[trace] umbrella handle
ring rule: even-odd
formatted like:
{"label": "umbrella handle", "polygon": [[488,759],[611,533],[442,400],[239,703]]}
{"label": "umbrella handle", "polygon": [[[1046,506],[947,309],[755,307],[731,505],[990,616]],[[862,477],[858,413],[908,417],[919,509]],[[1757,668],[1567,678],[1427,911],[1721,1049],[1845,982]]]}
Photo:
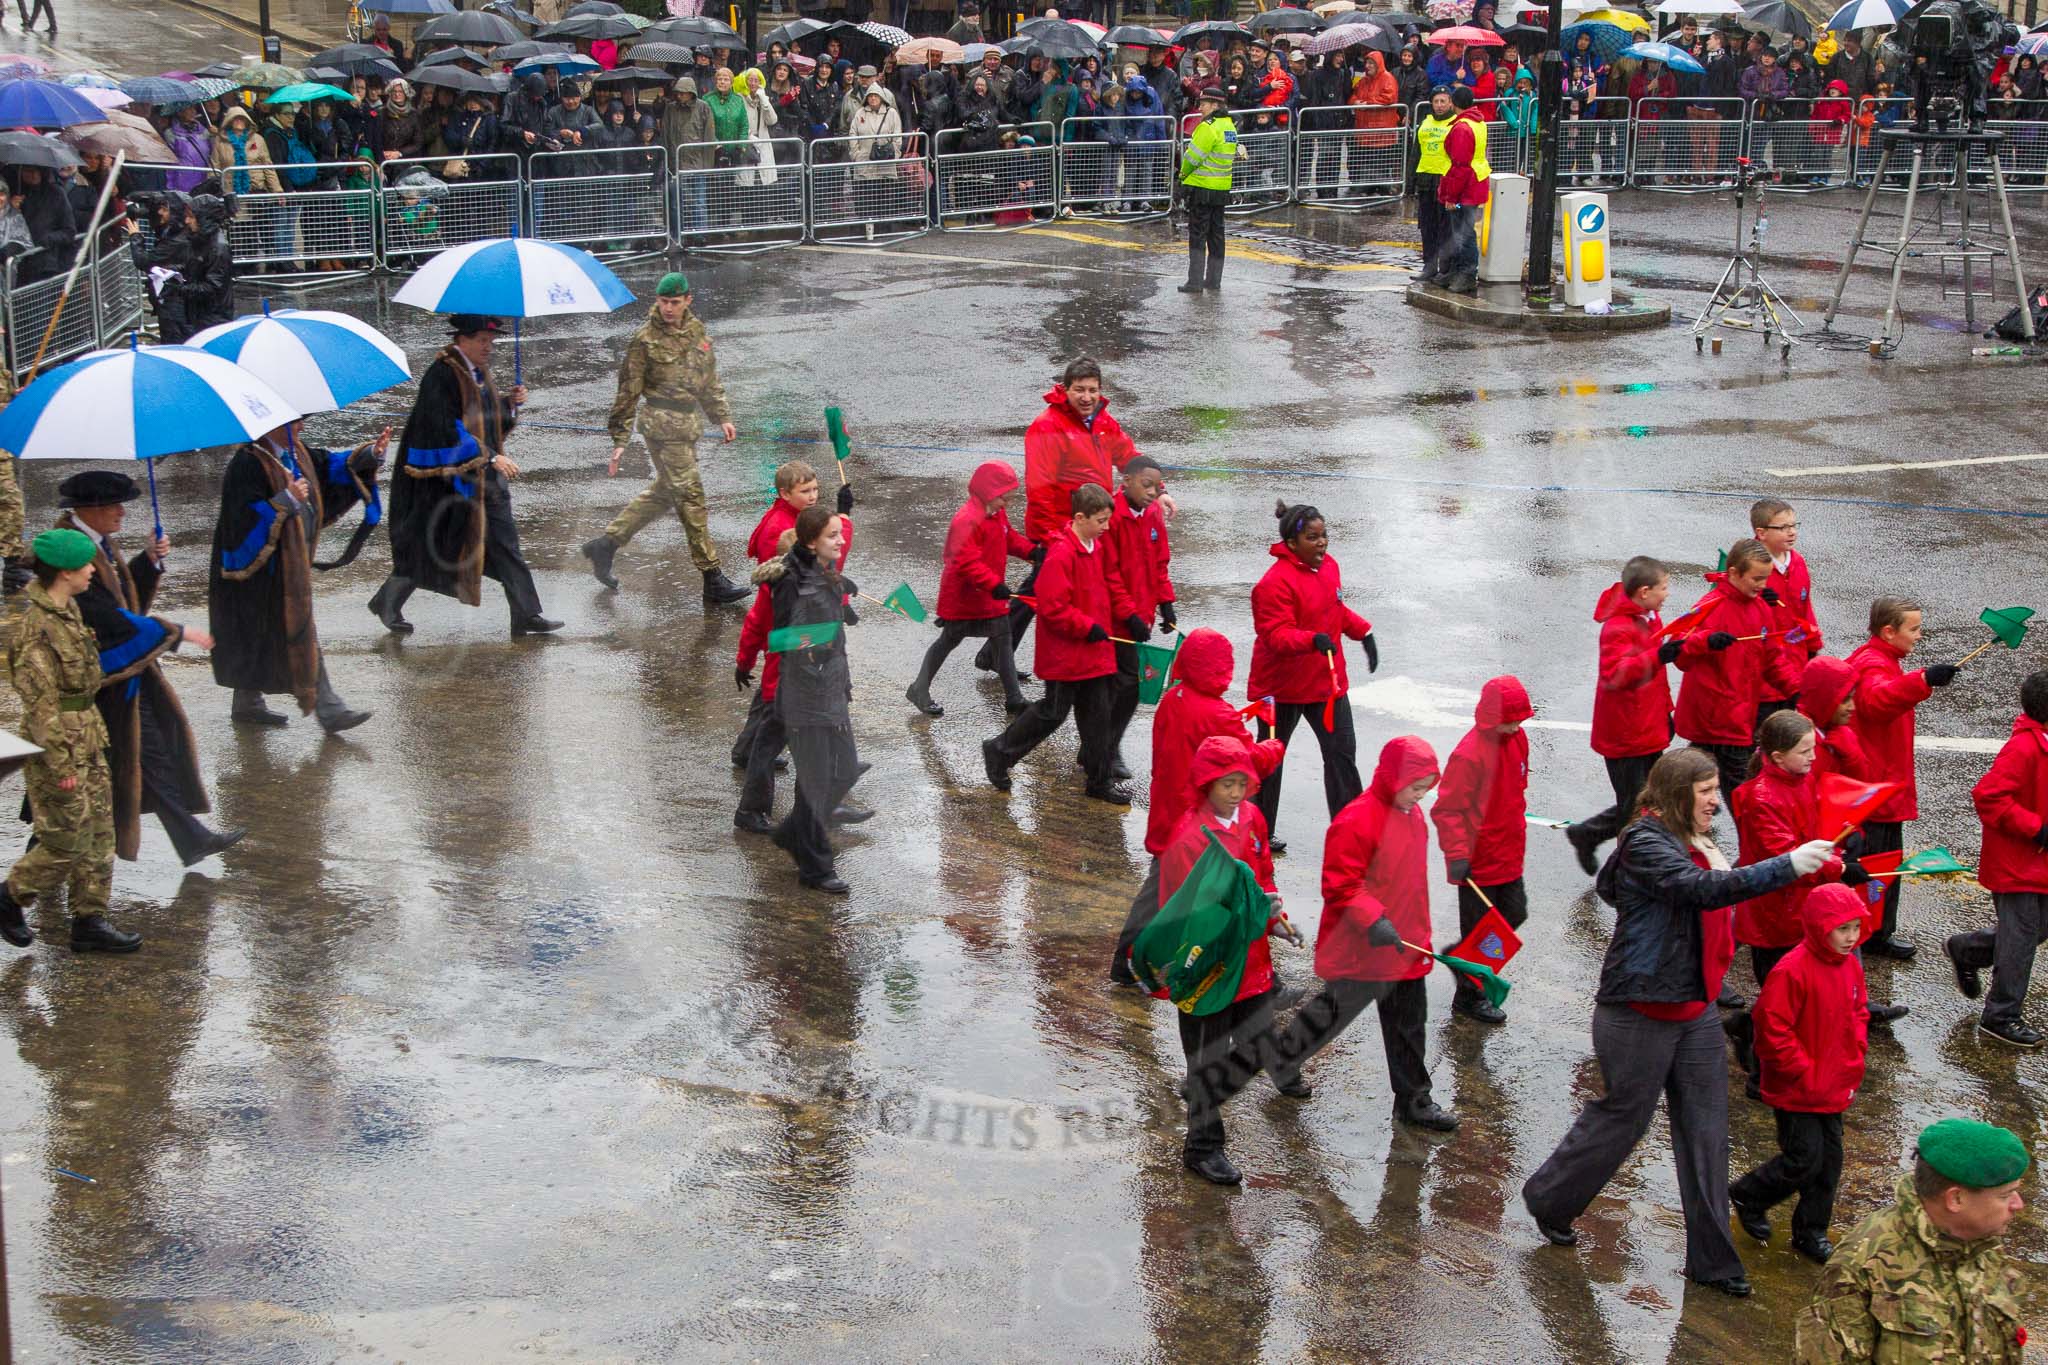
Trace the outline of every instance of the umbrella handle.
{"label": "umbrella handle", "polygon": [[155,459],[145,460],[151,497],[155,540],[163,539],[163,533],[155,474]]}

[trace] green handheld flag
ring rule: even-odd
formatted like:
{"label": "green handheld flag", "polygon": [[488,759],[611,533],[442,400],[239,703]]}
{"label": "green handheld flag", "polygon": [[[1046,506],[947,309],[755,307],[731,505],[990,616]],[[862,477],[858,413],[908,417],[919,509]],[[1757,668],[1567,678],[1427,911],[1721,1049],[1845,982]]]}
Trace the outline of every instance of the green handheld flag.
{"label": "green handheld flag", "polygon": [[773,630],[768,634],[767,647],[769,651],[778,653],[824,646],[839,638],[843,629],[842,622],[817,622],[790,626]]}
{"label": "green handheld flag", "polygon": [[1980,621],[1988,627],[1999,640],[2011,649],[2018,649],[2027,632],[2027,623],[2035,613],[2031,608],[2015,606],[2004,608],[1986,608],[1980,615]]}
{"label": "green handheld flag", "polygon": [[1247,864],[1230,856],[1213,830],[1204,830],[1209,843],[1184,881],[1132,946],[1131,967],[1149,991],[1164,990],[1182,1012],[1200,1016],[1217,1013],[1232,1003],[1242,982],[1248,948],[1263,931],[1271,915],[1270,902]]}
{"label": "green handheld flag", "polygon": [[1448,967],[1473,979],[1482,991],[1488,1003],[1498,1008],[1505,1004],[1511,990],[1511,984],[1485,965],[1439,953],[1432,953],[1434,957]]}
{"label": "green handheld flag", "polygon": [[1726,571],[1728,562],[1727,551],[1723,549],[1717,552],[1717,560],[1714,572],[1721,573]]}
{"label": "green handheld flag", "polygon": [[1139,678],[1138,701],[1148,704],[1157,704],[1167,686],[1182,637],[1177,634],[1172,648],[1140,642],[1135,646],[1138,658]]}
{"label": "green handheld flag", "polygon": [[922,623],[927,620],[927,611],[907,582],[900,585],[885,596],[882,603],[885,607],[911,620]]}
{"label": "green handheld flag", "polygon": [[836,460],[844,461],[850,453],[850,441],[845,428],[842,410],[837,407],[829,407],[824,411],[830,442],[834,450]]}
{"label": "green handheld flag", "polygon": [[1912,854],[1900,862],[1900,870],[1905,873],[1921,876],[1933,876],[1967,874],[1974,872],[1974,868],[1961,862],[1951,851],[1944,847],[1935,847]]}

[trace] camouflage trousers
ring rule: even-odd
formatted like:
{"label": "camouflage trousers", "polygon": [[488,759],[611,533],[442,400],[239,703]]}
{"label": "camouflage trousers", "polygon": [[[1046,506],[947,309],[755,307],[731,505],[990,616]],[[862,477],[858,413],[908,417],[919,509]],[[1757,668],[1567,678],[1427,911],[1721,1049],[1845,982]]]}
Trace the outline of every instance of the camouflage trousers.
{"label": "camouflage trousers", "polygon": [[15,458],[10,455],[0,456],[0,557],[17,558],[27,554],[24,542],[25,520],[24,500],[18,483]]}
{"label": "camouflage trousers", "polygon": [[6,879],[9,891],[23,907],[68,891],[68,907],[74,918],[108,912],[115,847],[115,835],[109,770],[103,753],[94,753],[71,791],[58,790],[58,781],[41,762],[31,761],[25,768],[28,797],[34,820],[35,843],[13,866]]}
{"label": "camouflage trousers", "polygon": [[672,509],[684,528],[692,561],[701,573],[719,568],[718,554],[708,527],[705,496],[697,459],[695,441],[666,441],[646,432],[647,449],[655,477],[608,525],[604,534],[620,546]]}

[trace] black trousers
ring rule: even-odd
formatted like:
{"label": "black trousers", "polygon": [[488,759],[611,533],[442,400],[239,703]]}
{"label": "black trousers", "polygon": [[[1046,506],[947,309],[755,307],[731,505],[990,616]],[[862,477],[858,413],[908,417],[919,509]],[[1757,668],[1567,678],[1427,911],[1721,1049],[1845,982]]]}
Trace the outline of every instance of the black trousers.
{"label": "black trousers", "polygon": [[[507,484],[494,469],[486,477],[483,500],[486,522],[483,544],[483,575],[500,583],[507,601],[514,624],[542,615],[542,606],[531,570],[524,560]],[[411,579],[394,574],[388,577],[371,600],[372,609],[381,612],[399,612],[417,587]]]}
{"label": "black trousers", "polygon": [[1984,1024],[2018,1023],[2028,991],[2036,952],[2048,934],[2048,895],[2023,892],[1994,892],[1997,921],[1996,931],[1975,931],[1958,935],[1957,956],[1967,965],[1993,971],[1981,1016]]}
{"label": "black trousers", "polygon": [[[1527,920],[1527,897],[1523,879],[1517,878],[1509,882],[1480,888],[1512,929],[1519,929]],[[1457,889],[1462,938],[1470,934],[1487,912],[1487,905],[1471,885],[1460,883]],[[1454,993],[1455,1003],[1472,1004],[1484,998],[1463,974],[1455,974],[1456,985]]]}
{"label": "black trousers", "polygon": [[1446,263],[1439,260],[1445,237],[1445,227],[1437,192],[1441,176],[1429,173],[1418,173],[1414,180],[1423,267],[1424,272],[1434,274]]}
{"label": "black trousers", "polygon": [[182,769],[164,734],[163,721],[152,704],[150,689],[144,688],[139,695],[139,740],[142,793],[145,807],[154,811],[181,861],[190,861],[213,832],[187,808]]}
{"label": "black trousers", "polygon": [[1118,974],[1129,969],[1129,955],[1135,940],[1156,916],[1159,906],[1160,860],[1155,856],[1149,860],[1147,872],[1132,900],[1113,955],[1112,972]]}
{"label": "black trousers", "polygon": [[1197,1157],[1223,1149],[1227,1137],[1221,1114],[1222,1102],[1249,1083],[1252,1077],[1273,1060],[1274,990],[1242,999],[1209,1016],[1176,1011],[1187,1073],[1184,1091],[1187,1107],[1186,1156]]}
{"label": "black trousers", "polygon": [[814,881],[834,875],[833,851],[829,839],[827,819],[856,781],[857,754],[850,726],[798,725],[787,732],[796,778],[793,807],[775,831],[776,842],[790,852],[801,878]]}
{"label": "black trousers", "polygon": [[1004,687],[1006,705],[1014,707],[1023,703],[1024,699],[1017,675],[1009,620],[1006,615],[979,620],[939,620],[940,633],[926,651],[913,686],[927,695],[938,670],[962,640],[969,638],[983,638],[988,642],[984,648]]}
{"label": "black trousers", "polygon": [[[1324,983],[1321,992],[1305,1003],[1273,1040],[1271,1058],[1261,1063],[1278,1084],[1292,1081],[1313,1056],[1332,1041],[1370,1005],[1378,1004],[1384,1049],[1397,1111],[1431,1099],[1431,1083],[1425,1064],[1426,978],[1400,981],[1331,980]],[[1244,1058],[1232,1070],[1248,1079],[1253,1059]]]}
{"label": "black trousers", "polygon": [[[1863,827],[1863,856],[1892,852],[1903,849],[1903,823],[1894,821],[1867,821]],[[1902,877],[1881,878],[1885,885],[1883,918],[1877,935],[1889,937],[1898,929]]]}
{"label": "black trousers", "polygon": [[50,0],[33,0],[33,6],[31,10],[30,0],[17,0],[17,8],[21,15],[21,20],[24,30],[31,28],[37,19],[48,19],[49,29],[53,34],[56,30],[56,21]]}
{"label": "black trousers", "polygon": [[1184,186],[1184,201],[1188,210],[1189,260],[1188,284],[1213,288],[1220,284],[1224,266],[1226,245],[1225,226],[1225,208],[1229,201],[1228,191]]}
{"label": "black trousers", "polygon": [[1663,754],[1659,753],[1605,758],[1604,762],[1615,798],[1614,805],[1579,823],[1579,827],[1595,846],[1616,837],[1634,816],[1641,791],[1650,770]]}
{"label": "black trousers", "polygon": [[1139,704],[1139,660],[1136,645],[1115,644],[1116,670],[1112,680],[1111,713],[1112,751],[1120,754],[1122,740]]}
{"label": "black trousers", "polygon": [[764,697],[762,687],[756,686],[750,698],[746,717],[732,747],[731,760],[734,767],[743,767],[747,764],[754,740],[764,718],[775,711],[774,701]]}
{"label": "black trousers", "polygon": [[1807,1113],[1775,1109],[1779,1154],[1734,1182],[1729,1191],[1732,1200],[1766,1209],[1795,1194],[1799,1198],[1791,1220],[1794,1240],[1817,1240],[1827,1235],[1843,1163],[1843,1115]]}
{"label": "black trousers", "polygon": [[[1257,736],[1262,741],[1275,735],[1287,746],[1297,725],[1305,719],[1319,742],[1323,763],[1323,775],[1328,813],[1333,817],[1364,790],[1356,763],[1356,740],[1348,697],[1339,697],[1334,708],[1332,726],[1326,731],[1322,724],[1322,703],[1275,703],[1275,724],[1269,727],[1261,720]],[[1284,769],[1278,768],[1262,782],[1255,799],[1267,821],[1269,833],[1277,833],[1277,817]]]}
{"label": "black trousers", "polygon": [[1758,704],[1756,716],[1756,726],[1759,734],[1764,721],[1776,713],[1797,708],[1798,700],[1796,695],[1791,698],[1774,701],[1763,701]]}
{"label": "black trousers", "polygon": [[1690,747],[1705,753],[1714,759],[1718,770],[1723,809],[1727,810],[1730,798],[1735,789],[1747,780],[1750,760],[1754,753],[1754,746],[1721,745],[1692,742]]}
{"label": "black trousers", "polygon": [[[1035,547],[1029,561],[1032,566],[1014,592],[1009,604],[1008,616],[1010,645],[1013,653],[1023,640],[1034,616],[1034,608],[1022,598],[1034,593],[1039,569],[1043,563],[1047,548],[1042,543]],[[994,636],[977,653],[974,666],[985,671],[996,669]]]}
{"label": "black trousers", "polygon": [[775,764],[787,745],[788,734],[775,703],[763,700],[757,687],[742,736],[746,743],[745,775],[738,807],[738,812],[755,812],[765,816],[771,812],[774,794]]}
{"label": "black trousers", "polygon": [[1080,759],[1091,791],[1110,786],[1113,751],[1110,721],[1112,674],[1080,681],[1046,681],[1044,696],[1015,718],[992,743],[1006,765],[1015,765],[1062,726],[1069,712],[1073,712],[1080,741]]}

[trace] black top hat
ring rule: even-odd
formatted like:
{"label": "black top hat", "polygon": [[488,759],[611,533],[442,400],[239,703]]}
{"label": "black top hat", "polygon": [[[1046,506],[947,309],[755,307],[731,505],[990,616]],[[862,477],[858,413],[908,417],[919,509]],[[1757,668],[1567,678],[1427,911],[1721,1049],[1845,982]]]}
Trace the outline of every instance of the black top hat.
{"label": "black top hat", "polygon": [[59,485],[60,508],[87,508],[114,505],[133,500],[140,496],[140,488],[127,475],[107,470],[88,470],[70,476]]}

